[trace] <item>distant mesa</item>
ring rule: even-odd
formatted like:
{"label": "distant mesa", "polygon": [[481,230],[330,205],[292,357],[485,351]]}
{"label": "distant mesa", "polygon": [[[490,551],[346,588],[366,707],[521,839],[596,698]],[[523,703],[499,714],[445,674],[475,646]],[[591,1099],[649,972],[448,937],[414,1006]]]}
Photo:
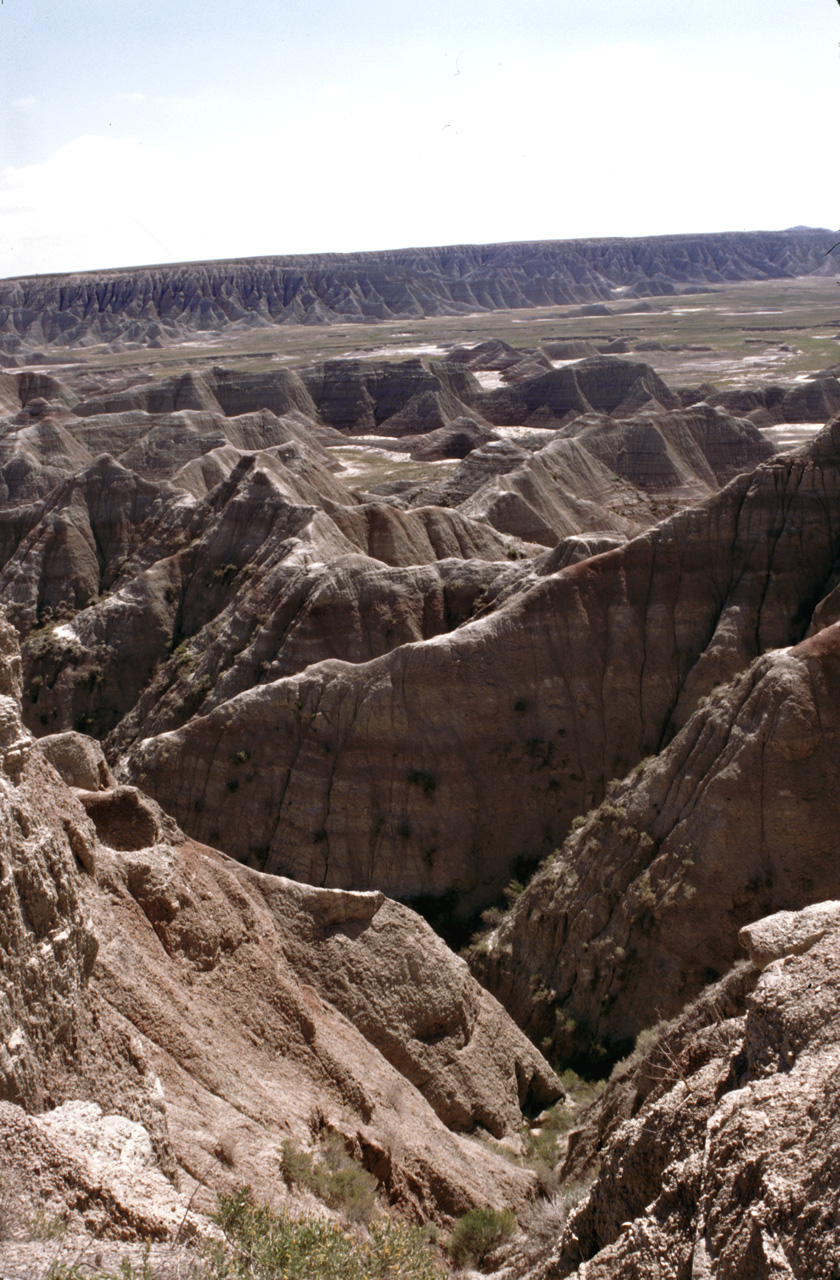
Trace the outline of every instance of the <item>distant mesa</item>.
{"label": "distant mesa", "polygon": [[461,315],[503,309],[579,304],[579,315],[609,315],[611,303],[702,292],[735,281],[785,278],[833,271],[832,231],[797,228],[785,231],[468,245],[347,254],[283,256],[17,278],[0,283],[0,357],[5,364],[35,350],[49,360],[49,347],[108,343],[158,348],[192,333],[281,324],[357,323],[426,316]]}

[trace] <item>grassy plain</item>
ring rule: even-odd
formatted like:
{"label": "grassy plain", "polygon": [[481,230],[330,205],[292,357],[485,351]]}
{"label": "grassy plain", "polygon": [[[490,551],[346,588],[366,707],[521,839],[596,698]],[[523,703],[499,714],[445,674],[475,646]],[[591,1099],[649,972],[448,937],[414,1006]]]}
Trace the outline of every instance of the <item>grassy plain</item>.
{"label": "grassy plain", "polygon": [[[431,317],[388,322],[323,326],[282,325],[240,333],[207,333],[153,352],[146,348],[112,354],[105,347],[67,352],[76,363],[60,368],[51,362],[51,371],[73,383],[97,374],[129,380],[145,375],[157,378],[223,363],[226,367],[263,371],[277,366],[297,367],[318,359],[352,356],[398,360],[417,354],[440,359],[448,345],[470,344],[496,336],[517,347],[535,347],[549,340],[587,339],[599,344],[622,338],[628,343],[628,358],[642,359],[675,385],[710,381],[719,386],[793,378],[840,362],[840,290],[834,276],[812,276],[795,279],[731,284],[706,293],[648,300],[651,311],[632,311],[634,303],[618,299],[609,305],[612,315],[581,317],[577,306],[537,308],[448,317]],[[631,350],[640,342],[658,342],[664,346],[703,347],[708,350]]]}

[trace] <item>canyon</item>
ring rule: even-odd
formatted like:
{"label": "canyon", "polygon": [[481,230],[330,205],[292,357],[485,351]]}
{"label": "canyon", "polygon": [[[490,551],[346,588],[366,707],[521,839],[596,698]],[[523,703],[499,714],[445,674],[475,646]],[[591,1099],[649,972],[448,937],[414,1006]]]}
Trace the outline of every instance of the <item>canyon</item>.
{"label": "canyon", "polygon": [[[503,1277],[829,1275],[836,1239],[834,1037],[840,880],[835,849],[840,635],[840,337],[828,231],[475,247],[168,267],[0,283],[0,712],[3,932],[0,942],[0,1156],[20,1222],[47,1212],[92,1240],[211,1240],[216,1197],[241,1190],[296,1213],[333,1212],[285,1174],[290,1152],[341,1151],[373,1180],[381,1212],[446,1230],[472,1209],[513,1209],[522,1230],[483,1262]],[[586,1108],[572,1074],[607,1081]],[[532,1152],[556,1124],[564,1135],[541,1165]]]}

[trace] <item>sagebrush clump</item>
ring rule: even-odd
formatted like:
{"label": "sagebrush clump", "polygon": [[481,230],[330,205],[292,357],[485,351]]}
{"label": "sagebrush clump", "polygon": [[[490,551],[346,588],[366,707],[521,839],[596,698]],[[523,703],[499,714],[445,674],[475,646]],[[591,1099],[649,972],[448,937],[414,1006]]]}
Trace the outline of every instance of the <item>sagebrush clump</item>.
{"label": "sagebrush clump", "polygon": [[285,1212],[275,1213],[266,1207],[255,1204],[247,1187],[231,1196],[221,1196],[215,1220],[222,1229],[227,1243],[216,1242],[205,1249],[206,1280],[323,1280],[442,1280],[446,1273],[435,1260],[422,1229],[383,1218],[372,1223],[364,1240],[331,1221],[308,1219],[294,1220]]}

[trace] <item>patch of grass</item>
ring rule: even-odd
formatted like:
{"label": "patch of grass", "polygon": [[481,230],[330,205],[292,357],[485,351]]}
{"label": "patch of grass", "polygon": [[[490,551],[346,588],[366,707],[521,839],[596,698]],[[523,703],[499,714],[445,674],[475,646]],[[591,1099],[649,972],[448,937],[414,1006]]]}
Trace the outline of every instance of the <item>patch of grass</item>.
{"label": "patch of grass", "polygon": [[227,1243],[214,1242],[203,1250],[207,1280],[324,1280],[444,1280],[445,1272],[437,1263],[420,1228],[384,1219],[371,1224],[366,1240],[359,1238],[332,1222],[311,1219],[295,1220],[284,1212],[276,1213],[254,1202],[247,1187],[233,1195],[219,1197],[219,1208],[214,1218],[225,1234]]}
{"label": "patch of grass", "polygon": [[470,1211],[458,1220],[448,1240],[447,1249],[454,1262],[460,1267],[479,1266],[493,1249],[513,1235],[517,1228],[516,1218],[512,1211],[483,1208]]}
{"label": "patch of grass", "polygon": [[362,1168],[347,1152],[341,1138],[331,1133],[316,1152],[308,1152],[297,1148],[291,1140],[284,1140],[281,1151],[281,1170],[287,1183],[307,1188],[326,1204],[354,1222],[366,1222],[370,1220],[376,1204],[377,1179]]}
{"label": "patch of grass", "polygon": [[60,1217],[47,1215],[43,1210],[38,1210],[27,1224],[29,1239],[36,1241],[54,1241],[62,1239],[66,1232],[66,1224]]}

